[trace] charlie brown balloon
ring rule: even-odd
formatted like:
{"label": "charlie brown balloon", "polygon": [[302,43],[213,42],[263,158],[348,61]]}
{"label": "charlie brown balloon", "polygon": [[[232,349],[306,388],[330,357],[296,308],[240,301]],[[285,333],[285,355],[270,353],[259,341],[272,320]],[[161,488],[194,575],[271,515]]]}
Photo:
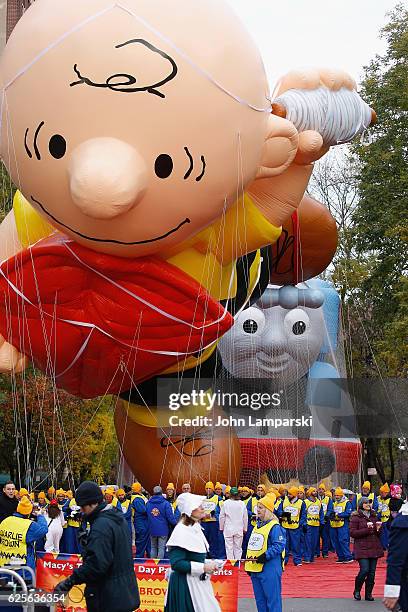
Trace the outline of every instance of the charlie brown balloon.
{"label": "charlie brown balloon", "polygon": [[[1,260],[0,367],[2,371],[23,369],[26,356],[45,371],[52,362],[55,384],[83,397],[125,390],[158,374],[191,369],[205,362],[214,352],[217,339],[231,327],[234,314],[246,304],[259,279],[260,248],[278,240],[282,224],[300,204],[312,170],[312,163],[327,151],[329,146],[315,128],[299,132],[291,121],[272,113],[271,98],[263,64],[256,46],[229,6],[220,0],[178,0],[176,5],[165,0],[122,0],[116,4],[106,0],[59,0],[37,0],[24,14],[9,39],[0,63],[1,97],[1,156],[18,190],[13,209],[0,227]],[[283,79],[279,91],[282,101],[287,90],[355,91],[355,83],[347,74],[326,69],[293,72]],[[254,252],[247,264],[244,286],[238,277],[236,260]],[[56,333],[63,341],[51,342]]]}

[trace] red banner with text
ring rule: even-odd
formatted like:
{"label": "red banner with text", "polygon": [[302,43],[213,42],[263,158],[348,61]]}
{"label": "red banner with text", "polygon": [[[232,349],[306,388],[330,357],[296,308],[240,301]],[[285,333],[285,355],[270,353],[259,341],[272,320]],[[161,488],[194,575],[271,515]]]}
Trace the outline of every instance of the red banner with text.
{"label": "red banner with text", "polygon": [[[164,608],[164,600],[168,582],[166,576],[169,566],[169,562],[150,559],[136,559],[134,567],[138,583],[141,602],[139,612],[162,612]],[[37,587],[47,592],[52,592],[56,584],[70,575],[75,568],[81,565],[82,561],[79,555],[44,553],[37,553]],[[228,560],[222,569],[215,573],[211,579],[215,595],[219,603],[222,612],[235,612],[238,608],[238,588],[239,564],[232,565]],[[65,602],[64,612],[86,612],[85,598],[83,593],[84,587],[80,585],[72,588]]]}

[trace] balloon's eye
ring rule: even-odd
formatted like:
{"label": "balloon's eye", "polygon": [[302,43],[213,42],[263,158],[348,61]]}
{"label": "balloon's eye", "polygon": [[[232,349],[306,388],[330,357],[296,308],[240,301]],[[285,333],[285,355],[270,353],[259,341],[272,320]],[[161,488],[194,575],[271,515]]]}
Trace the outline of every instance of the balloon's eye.
{"label": "balloon's eye", "polygon": [[306,323],[303,321],[298,321],[293,325],[292,330],[294,335],[302,335],[306,330]]}
{"label": "balloon's eye", "polygon": [[243,328],[245,332],[249,334],[253,334],[257,332],[258,328],[258,325],[256,321],[252,319],[247,319],[243,324]]}
{"label": "balloon's eye", "polygon": [[171,174],[173,170],[173,161],[171,157],[167,154],[160,154],[157,158],[155,162],[155,172],[158,177],[162,179],[168,178]]}
{"label": "balloon's eye", "polygon": [[64,137],[58,134],[54,134],[50,139],[49,144],[49,151],[52,156],[56,159],[60,159],[65,155],[66,151],[66,141]]}

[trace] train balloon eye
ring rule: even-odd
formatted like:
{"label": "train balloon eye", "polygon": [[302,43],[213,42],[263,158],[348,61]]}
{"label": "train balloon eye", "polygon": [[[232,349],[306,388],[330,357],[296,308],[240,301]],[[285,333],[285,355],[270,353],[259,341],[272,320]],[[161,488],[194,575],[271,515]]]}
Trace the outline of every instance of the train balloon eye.
{"label": "train balloon eye", "polygon": [[294,335],[302,335],[306,330],[306,323],[303,321],[298,321],[293,325],[292,330]]}
{"label": "train balloon eye", "polygon": [[158,177],[162,179],[168,178],[171,174],[173,170],[173,161],[171,157],[167,154],[161,154],[156,158],[155,165],[155,172]]}
{"label": "train balloon eye", "polygon": [[255,334],[258,329],[258,325],[256,321],[252,319],[247,319],[243,324],[243,328],[246,333],[251,334]]}
{"label": "train balloon eye", "polygon": [[50,139],[49,144],[49,151],[52,156],[56,159],[60,159],[65,155],[66,151],[66,141],[64,137],[58,134],[54,134]]}

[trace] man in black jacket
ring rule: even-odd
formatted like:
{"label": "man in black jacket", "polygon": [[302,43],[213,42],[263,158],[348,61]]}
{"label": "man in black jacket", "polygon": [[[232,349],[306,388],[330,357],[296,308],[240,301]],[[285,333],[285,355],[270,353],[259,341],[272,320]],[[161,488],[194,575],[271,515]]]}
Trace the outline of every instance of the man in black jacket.
{"label": "man in black jacket", "polygon": [[3,487],[3,491],[0,497],[0,522],[6,518],[13,515],[17,510],[18,500],[15,496],[15,484],[11,481],[7,481]]}
{"label": "man in black jacket", "polygon": [[399,513],[392,523],[390,531],[389,548],[387,562],[387,567],[386,584],[384,590],[384,605],[389,610],[397,609],[397,601],[401,612],[408,612],[408,500],[402,505]]}
{"label": "man in black jacket", "polygon": [[132,612],[139,607],[140,601],[126,521],[121,514],[114,509],[108,508],[101,491],[95,482],[86,481],[79,486],[75,495],[76,502],[80,507],[90,525],[90,529],[84,545],[83,562],[82,566],[75,569],[70,577],[59,583],[54,590],[58,593],[67,593],[75,584],[86,584],[85,595],[88,612]]}

